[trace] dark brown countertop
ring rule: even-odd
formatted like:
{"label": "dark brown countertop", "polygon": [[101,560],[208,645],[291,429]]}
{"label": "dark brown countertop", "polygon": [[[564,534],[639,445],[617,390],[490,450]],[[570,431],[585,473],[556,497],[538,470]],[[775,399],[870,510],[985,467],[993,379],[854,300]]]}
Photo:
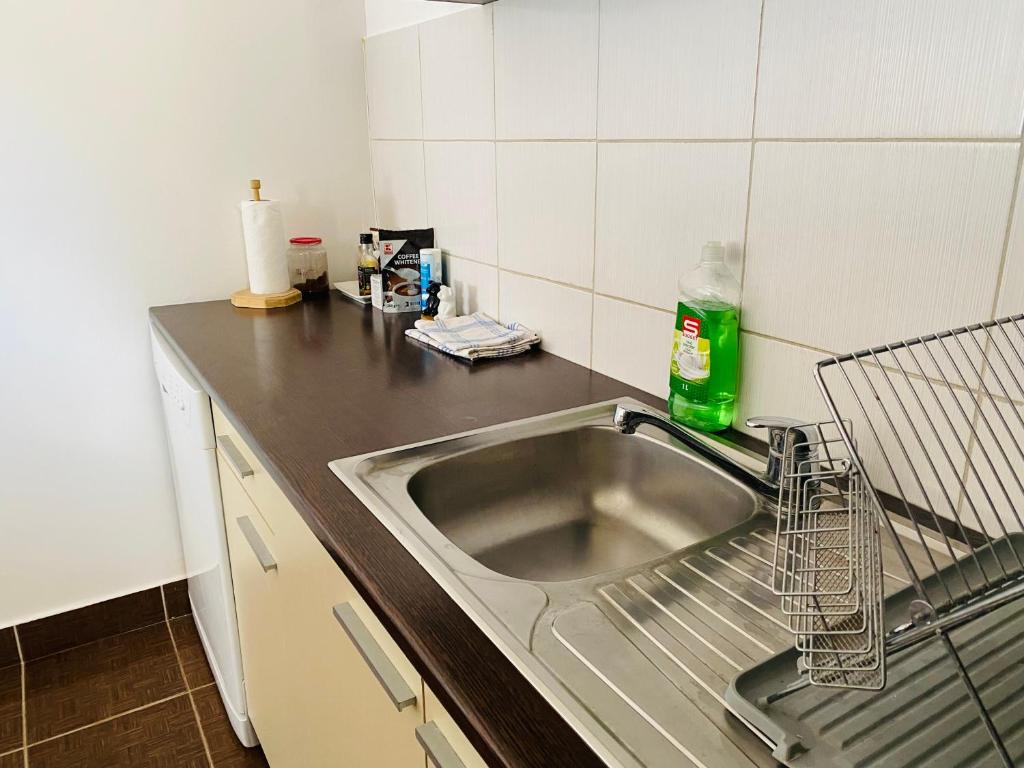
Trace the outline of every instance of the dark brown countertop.
{"label": "dark brown countertop", "polygon": [[385,315],[331,293],[330,297],[269,312],[238,309],[223,301],[152,308],[151,315],[210,395],[252,447],[312,529],[489,763],[498,766],[589,766],[601,764],[589,748],[390,533],[327,467],[331,460],[624,396],[661,406],[658,398],[539,350],[517,358],[466,366],[403,337],[415,315]]}

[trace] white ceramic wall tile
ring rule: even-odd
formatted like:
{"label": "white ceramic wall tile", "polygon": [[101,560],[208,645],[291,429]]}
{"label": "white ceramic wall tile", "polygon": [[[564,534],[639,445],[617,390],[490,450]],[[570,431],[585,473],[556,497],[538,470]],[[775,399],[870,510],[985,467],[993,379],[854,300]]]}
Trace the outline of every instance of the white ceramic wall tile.
{"label": "white ceramic wall tile", "polygon": [[[783,416],[812,422],[830,419],[825,403],[813,377],[814,365],[824,357],[821,353],[747,333],[741,335],[740,391],[733,427],[764,440],[764,431],[746,427],[745,419],[756,416]],[[852,420],[854,435],[860,435],[858,447],[872,480],[882,490],[893,493],[897,488],[887,467],[892,467],[910,501],[921,505],[925,497],[909,478],[909,465],[904,455],[912,461],[930,498],[937,499],[941,494],[940,486],[930,472],[925,454],[905,439],[911,431],[877,369],[869,369],[869,376],[907,446],[906,455],[901,451],[873,401],[868,398],[864,402],[876,427],[879,443],[872,439],[860,410],[837,370],[831,367],[825,374],[840,414]],[[950,451],[951,463],[943,462],[938,440],[924,427],[919,427],[928,452],[935,460],[935,466],[946,484],[956,484],[956,477],[965,465],[963,452]],[[915,380],[917,399],[902,382],[895,382],[896,391],[909,405],[919,400],[924,405],[927,417],[940,426],[945,423],[934,400],[926,391],[922,380]],[[943,443],[954,444],[953,432],[967,445],[966,420],[941,435]],[[943,405],[955,411],[957,407],[948,393],[939,390],[938,396]],[[960,404],[970,419],[974,409],[966,395],[961,395]],[[951,518],[952,510],[947,507],[942,514]]]}
{"label": "white ceramic wall tile", "polygon": [[497,153],[499,260],[501,267],[585,287],[592,286],[594,246],[595,143],[532,143],[497,143]]}
{"label": "white ceramic wall tile", "polygon": [[422,137],[422,123],[418,29],[410,27],[368,38],[365,42],[365,58],[369,129],[371,139],[417,139]]}
{"label": "white ceramic wall tile", "polygon": [[454,255],[492,264],[497,263],[497,226],[495,160],[495,145],[490,142],[425,142],[424,147],[426,167],[427,203],[430,214],[430,223],[435,229],[437,244]]}
{"label": "white ceramic wall tile", "polygon": [[495,85],[497,138],[526,139],[555,139],[594,138],[597,118],[598,30],[598,0],[502,0],[494,9]]}
{"label": "white ceramic wall tile", "polygon": [[428,226],[424,172],[423,141],[372,141],[373,180],[378,225],[387,228],[418,228]]}
{"label": "white ceramic wall tile", "polygon": [[[994,315],[997,318],[1024,313],[1024,186],[1019,184],[1005,261],[1001,288]],[[1008,326],[1005,335],[993,331],[995,342],[995,352],[990,348],[990,364],[986,371],[985,385],[994,395],[1006,395],[1016,402],[1024,402],[1024,366],[1015,352],[1019,347],[1020,337]]]}
{"label": "white ceramic wall tile", "polygon": [[613,143],[599,145],[597,203],[595,291],[674,311],[678,276],[697,263],[703,243],[711,239],[729,242],[730,264],[738,278],[746,212],[750,144],[746,143],[700,144]]}
{"label": "white ceramic wall tile", "polygon": [[602,0],[600,11],[600,76],[598,136],[604,138],[746,138],[751,136],[761,0],[727,0],[711,3],[700,0]]}
{"label": "white ceramic wall tile", "polygon": [[673,340],[673,314],[595,295],[594,302],[592,369],[663,398],[668,398],[669,361]]}
{"label": "white ceramic wall tile", "polygon": [[457,311],[460,315],[481,311],[496,319],[499,315],[498,286],[498,268],[449,256],[447,264],[447,280],[456,293]]}
{"label": "white ceramic wall tile", "polygon": [[1001,290],[996,310],[996,316],[1000,317],[1012,314],[1024,313],[1024,183],[1018,188],[1006,258]]}
{"label": "white ceramic wall tile", "polygon": [[1024,97],[1024,4],[1016,0],[863,0],[853,3],[842,0],[765,0],[757,107],[756,130],[758,136],[787,137],[1012,137],[1020,134]]}
{"label": "white ceramic wall tile", "polygon": [[423,136],[428,139],[493,139],[495,134],[494,119],[494,84],[492,14],[490,6],[444,17],[420,25],[420,36],[423,106]]}
{"label": "white ceramic wall tile", "polygon": [[902,143],[764,143],[756,145],[744,285],[744,328],[832,351],[847,351],[978,320],[988,315],[993,304],[1018,150],[1012,144]]}
{"label": "white ceramic wall tile", "polygon": [[966,459],[963,448],[970,443],[970,424],[975,412],[975,401],[966,391],[934,387],[925,379],[904,377],[896,371],[884,374],[877,366],[865,364],[862,372],[848,368],[840,372],[834,365],[823,369],[822,374],[839,413],[850,422],[858,443],[858,451],[876,488],[891,493],[899,493],[918,506],[930,505],[942,516],[952,519]]}
{"label": "white ceramic wall tile", "polygon": [[824,420],[829,415],[813,378],[813,366],[823,355],[807,349],[743,332],[740,341],[741,356],[739,392],[733,425],[737,429],[764,440],[764,430],[752,429],[745,426],[746,418],[761,416],[786,416],[807,421]]}
{"label": "white ceramic wall tile", "polygon": [[1021,425],[1020,406],[1014,406],[1004,401],[985,401],[982,411],[983,418],[979,419],[978,428],[984,436],[984,444],[972,443],[971,459],[976,471],[967,471],[966,492],[959,501],[959,514],[965,525],[985,532],[994,537],[1001,537],[1008,533],[1024,533],[1024,492],[1019,481],[1024,474],[1024,463],[1013,444],[1024,444],[1024,429]]}
{"label": "white ceramic wall tile", "polygon": [[585,366],[590,364],[592,293],[506,272],[500,274],[500,319],[504,322],[517,321],[537,331],[542,336],[542,348],[556,355]]}

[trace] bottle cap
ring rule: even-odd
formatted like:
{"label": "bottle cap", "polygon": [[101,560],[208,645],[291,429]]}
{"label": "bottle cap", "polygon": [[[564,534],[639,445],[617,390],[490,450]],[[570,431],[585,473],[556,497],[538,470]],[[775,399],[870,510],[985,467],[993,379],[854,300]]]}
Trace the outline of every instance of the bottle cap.
{"label": "bottle cap", "polygon": [[290,243],[300,245],[316,245],[322,243],[322,239],[318,237],[294,237],[290,239]]}
{"label": "bottle cap", "polygon": [[720,262],[724,261],[725,253],[725,247],[721,241],[708,241],[703,246],[701,255],[703,260],[709,261]]}
{"label": "bottle cap", "polygon": [[373,240],[372,233],[361,233],[359,237],[359,244],[372,244]]}

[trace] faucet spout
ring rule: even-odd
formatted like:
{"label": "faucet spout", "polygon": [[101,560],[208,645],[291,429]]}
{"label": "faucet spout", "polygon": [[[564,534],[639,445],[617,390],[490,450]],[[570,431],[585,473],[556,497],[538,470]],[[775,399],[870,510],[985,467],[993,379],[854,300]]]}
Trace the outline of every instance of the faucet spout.
{"label": "faucet spout", "polygon": [[615,427],[625,434],[633,434],[639,426],[646,424],[661,430],[697,454],[703,459],[753,490],[770,497],[776,497],[779,489],[778,485],[746,468],[702,440],[688,430],[645,408],[618,404],[614,412],[612,421]]}

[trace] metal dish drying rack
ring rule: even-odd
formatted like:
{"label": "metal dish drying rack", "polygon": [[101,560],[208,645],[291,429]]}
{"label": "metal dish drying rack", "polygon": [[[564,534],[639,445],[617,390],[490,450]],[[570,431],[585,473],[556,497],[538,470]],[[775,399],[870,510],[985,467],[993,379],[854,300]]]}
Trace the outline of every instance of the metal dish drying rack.
{"label": "metal dish drying rack", "polygon": [[[903,651],[931,642],[935,657],[955,671],[944,685],[915,683],[913,663],[905,660],[899,674],[898,706],[876,716],[874,727],[887,727],[914,705],[947,715],[956,706],[974,708],[973,732],[982,745],[955,746],[971,759],[954,760],[954,746],[930,752],[929,765],[1015,765],[1024,755],[1024,674],[1017,650],[1008,657],[1008,667],[977,682],[981,662],[965,661],[965,649],[987,631],[996,611],[1021,613],[1012,635],[1024,634],[1024,610],[1010,605],[1024,590],[1024,315],[1016,315],[824,359],[813,373],[832,420],[792,427],[786,435],[771,586],[795,639],[794,647],[737,676],[726,697],[739,714],[778,745],[774,756],[791,765],[874,764],[842,756],[847,746],[799,718],[822,704],[807,704],[816,688],[878,692],[857,697],[858,717],[886,700],[887,666],[912,655]],[[880,537],[889,535],[911,586],[885,598]],[[1021,673],[1008,698],[996,696],[994,682]],[[804,705],[787,707],[787,700],[804,696]]]}

